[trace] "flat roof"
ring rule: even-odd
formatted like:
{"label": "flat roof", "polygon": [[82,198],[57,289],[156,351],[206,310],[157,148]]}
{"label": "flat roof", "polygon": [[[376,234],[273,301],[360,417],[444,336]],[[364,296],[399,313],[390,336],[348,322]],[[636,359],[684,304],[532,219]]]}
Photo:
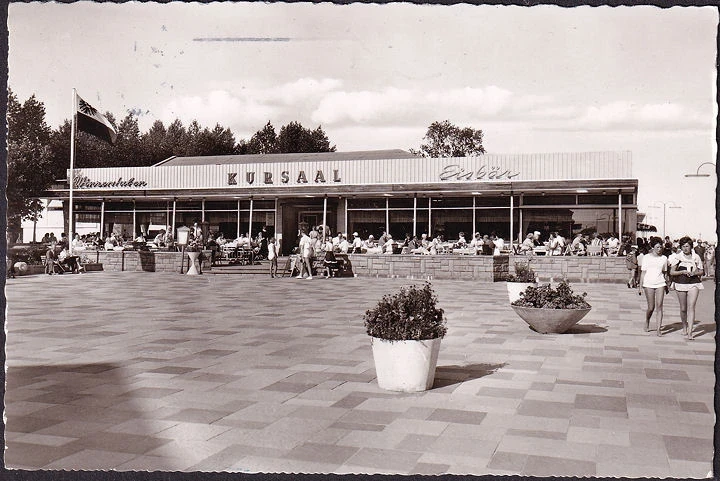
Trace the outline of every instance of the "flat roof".
{"label": "flat roof", "polygon": [[378,150],[343,152],[301,153],[261,154],[233,155],[201,156],[171,157],[153,165],[156,166],[179,166],[202,165],[240,164],[257,163],[271,163],[311,161],[377,160],[388,159],[394,159],[417,158],[418,156],[401,149],[390,149],[386,150]]}

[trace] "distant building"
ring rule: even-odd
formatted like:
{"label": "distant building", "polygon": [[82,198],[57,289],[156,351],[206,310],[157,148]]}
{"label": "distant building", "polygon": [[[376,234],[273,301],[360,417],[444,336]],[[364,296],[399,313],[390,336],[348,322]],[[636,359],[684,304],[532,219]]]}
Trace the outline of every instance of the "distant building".
{"label": "distant building", "polygon": [[[539,231],[545,240],[552,230],[567,236],[585,230],[636,235],[638,180],[633,178],[631,152],[598,152],[580,153],[487,155],[458,158],[421,158],[401,150],[378,151],[189,157],[173,157],[150,167],[127,167],[76,169],[74,177],[75,223],[83,223],[91,231],[116,232],[130,237],[142,233],[150,235],[162,228],[207,222],[211,231],[222,231],[227,238],[257,233],[263,228],[280,239],[285,253],[295,244],[298,230],[327,224],[331,232],[359,233],[362,238],[387,231],[395,238],[425,233],[455,240],[460,232],[496,233],[503,238],[521,238],[528,231]],[[68,200],[68,186],[49,191],[51,199]]]}

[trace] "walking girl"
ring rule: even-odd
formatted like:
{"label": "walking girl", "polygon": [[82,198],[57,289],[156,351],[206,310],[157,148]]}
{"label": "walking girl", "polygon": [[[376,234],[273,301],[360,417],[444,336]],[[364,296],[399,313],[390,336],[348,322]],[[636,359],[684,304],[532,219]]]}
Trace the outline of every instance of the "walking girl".
{"label": "walking girl", "polygon": [[663,242],[661,238],[657,237],[651,237],[649,242],[650,250],[648,254],[644,255],[641,264],[641,268],[640,281],[638,289],[640,294],[644,291],[647,302],[647,307],[645,321],[645,331],[650,332],[650,320],[655,312],[657,336],[661,336],[661,332],[663,317],[663,306],[664,296],[666,292],[667,282],[668,258],[662,255],[663,247]]}
{"label": "walking girl", "polygon": [[703,273],[703,261],[697,253],[693,251],[693,240],[686,236],[680,239],[679,243],[681,251],[674,255],[670,264],[670,276],[674,282],[680,306],[680,314],[684,337],[689,340],[693,340],[693,327],[695,319],[695,308],[700,292],[704,287],[701,281]]}

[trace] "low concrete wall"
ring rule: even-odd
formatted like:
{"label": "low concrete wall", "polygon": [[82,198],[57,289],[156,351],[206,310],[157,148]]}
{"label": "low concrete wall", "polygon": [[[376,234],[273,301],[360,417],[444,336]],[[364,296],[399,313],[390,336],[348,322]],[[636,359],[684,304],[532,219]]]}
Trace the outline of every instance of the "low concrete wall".
{"label": "low concrete wall", "polygon": [[[98,262],[103,264],[103,270],[110,271],[131,271],[164,272],[187,272],[189,265],[189,261],[188,257],[180,252],[146,251],[91,251],[84,253],[91,261]],[[210,270],[210,251],[204,251],[203,270]]]}
{"label": "low concrete wall", "polygon": [[629,274],[625,266],[625,257],[616,257],[524,256],[442,255],[431,256],[427,255],[386,255],[352,254],[348,256],[355,275],[363,277],[383,277],[417,279],[448,279],[471,280],[483,282],[505,281],[509,273],[514,273],[515,262],[526,262],[530,260],[531,266],[541,280],[558,280],[564,277],[573,282],[599,282],[622,283],[626,282]]}

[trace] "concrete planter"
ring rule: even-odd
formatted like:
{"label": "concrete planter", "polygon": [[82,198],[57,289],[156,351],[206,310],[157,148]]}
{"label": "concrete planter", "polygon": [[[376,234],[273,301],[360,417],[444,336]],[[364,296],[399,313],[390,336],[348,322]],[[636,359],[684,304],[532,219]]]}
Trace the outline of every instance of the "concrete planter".
{"label": "concrete planter", "polygon": [[520,299],[520,293],[524,291],[527,287],[531,286],[535,287],[537,285],[536,283],[516,282],[506,282],[508,294],[509,302],[511,303],[519,299]]}
{"label": "concrete planter", "polygon": [[590,312],[591,308],[583,309],[552,309],[511,306],[516,313],[534,330],[540,333],[564,333],[578,322]]}
{"label": "concrete planter", "polygon": [[433,385],[441,338],[422,340],[390,341],[378,338],[372,337],[371,343],[377,378],[379,387],[386,390],[404,392],[418,392],[430,389]]}

